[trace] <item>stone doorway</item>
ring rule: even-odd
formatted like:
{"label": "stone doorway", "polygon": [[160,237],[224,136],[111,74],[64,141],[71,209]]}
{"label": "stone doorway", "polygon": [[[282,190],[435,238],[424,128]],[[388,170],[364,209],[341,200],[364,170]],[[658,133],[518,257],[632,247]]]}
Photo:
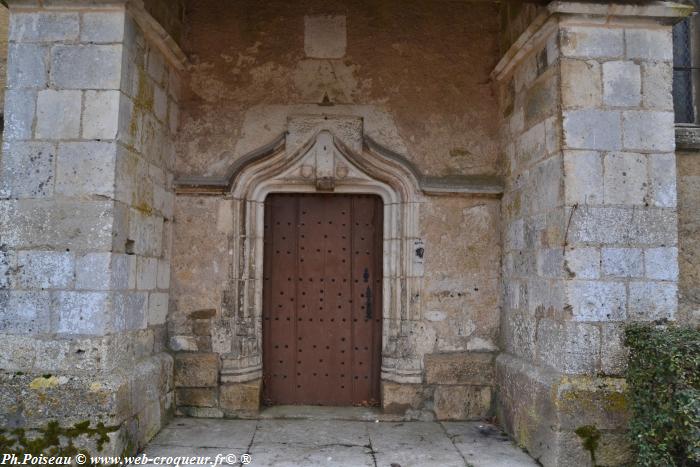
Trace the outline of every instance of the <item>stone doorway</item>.
{"label": "stone doorway", "polygon": [[287,404],[322,405],[379,405],[382,328],[382,248],[383,202],[376,195],[270,194],[265,201],[263,311],[263,400],[266,405]]}

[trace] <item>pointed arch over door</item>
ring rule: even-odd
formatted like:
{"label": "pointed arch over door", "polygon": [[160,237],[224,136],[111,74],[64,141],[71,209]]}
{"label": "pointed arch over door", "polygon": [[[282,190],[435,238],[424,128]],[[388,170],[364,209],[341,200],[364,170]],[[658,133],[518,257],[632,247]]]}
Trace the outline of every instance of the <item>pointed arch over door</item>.
{"label": "pointed arch over door", "polygon": [[233,206],[230,251],[233,257],[225,314],[219,326],[224,330],[219,335],[231,339],[232,352],[222,356],[221,383],[250,381],[262,377],[264,253],[265,199],[272,193],[323,193],[376,195],[381,199],[383,224],[381,241],[383,274],[381,287],[383,318],[381,356],[381,380],[402,383],[420,383],[422,378],[422,361],[412,349],[415,345],[410,336],[410,323],[421,319],[421,286],[423,271],[423,244],[418,232],[419,209],[423,201],[418,175],[405,160],[363,136],[362,118],[316,115],[291,117],[285,134],[233,164],[226,177],[218,179],[197,178],[179,181],[179,187],[197,186],[200,193],[225,191]]}

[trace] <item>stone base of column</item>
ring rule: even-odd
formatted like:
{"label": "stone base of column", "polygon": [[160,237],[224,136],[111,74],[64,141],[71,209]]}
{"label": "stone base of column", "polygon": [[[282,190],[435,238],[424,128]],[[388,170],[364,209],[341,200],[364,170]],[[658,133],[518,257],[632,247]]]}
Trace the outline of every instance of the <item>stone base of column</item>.
{"label": "stone base of column", "polygon": [[599,432],[601,437],[594,444],[595,465],[615,466],[630,463],[631,455],[626,429],[628,417],[627,402],[624,395],[625,383],[623,379],[577,375],[566,375],[550,369],[534,366],[519,358],[503,353],[496,359],[497,415],[500,423],[509,434],[536,459],[544,466],[593,466],[591,452],[584,447],[584,442]]}
{"label": "stone base of column", "polygon": [[254,417],[258,415],[261,407],[262,379],[255,380],[242,383],[223,384],[220,388],[220,406],[225,416],[243,418]]}
{"label": "stone base of column", "polygon": [[78,375],[46,374],[0,371],[0,426],[7,428],[22,427],[30,434],[35,430],[45,428],[49,422],[58,421],[62,427],[70,427],[77,423],[90,421],[93,429],[100,423],[111,430],[108,442],[98,451],[96,440],[80,437],[77,441],[78,447],[85,447],[91,454],[108,456],[133,454],[145,446],[172,417],[173,411],[172,357],[163,352],[143,359],[132,368],[105,373]]}

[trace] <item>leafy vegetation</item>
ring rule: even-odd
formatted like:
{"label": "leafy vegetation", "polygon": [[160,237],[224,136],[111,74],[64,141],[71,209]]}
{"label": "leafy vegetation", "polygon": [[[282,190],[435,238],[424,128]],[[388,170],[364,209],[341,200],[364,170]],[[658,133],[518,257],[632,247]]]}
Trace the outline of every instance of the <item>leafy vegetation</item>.
{"label": "leafy vegetation", "polygon": [[625,332],[625,345],[631,349],[627,373],[628,395],[631,410],[630,433],[632,446],[636,457],[636,466],[700,466],[700,333],[698,329],[644,325],[632,325]]}

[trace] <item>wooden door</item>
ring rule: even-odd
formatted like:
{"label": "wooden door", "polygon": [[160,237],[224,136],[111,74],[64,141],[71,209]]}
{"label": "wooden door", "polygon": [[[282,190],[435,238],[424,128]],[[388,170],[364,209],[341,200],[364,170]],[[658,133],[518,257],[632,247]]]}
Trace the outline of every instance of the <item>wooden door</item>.
{"label": "wooden door", "polygon": [[265,404],[344,405],[378,405],[382,330],[382,251],[383,205],[380,197],[369,195],[332,195],[274,194],[267,197],[265,208],[263,311],[263,344],[264,400]]}

